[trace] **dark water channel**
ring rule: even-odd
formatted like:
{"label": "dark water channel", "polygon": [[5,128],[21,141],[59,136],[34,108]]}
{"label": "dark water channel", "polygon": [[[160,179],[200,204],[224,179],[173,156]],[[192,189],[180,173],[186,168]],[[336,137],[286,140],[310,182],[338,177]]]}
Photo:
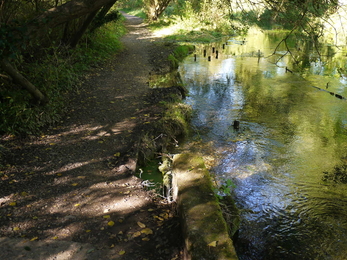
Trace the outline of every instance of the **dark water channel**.
{"label": "dark water channel", "polygon": [[[197,61],[191,55],[179,66],[182,78],[190,94],[186,101],[194,108],[193,126],[199,131],[196,139],[191,141],[190,146],[200,151],[215,162],[211,169],[221,183],[230,178],[236,185],[233,191],[238,206],[241,210],[242,221],[237,239],[235,243],[240,259],[254,260],[269,259],[347,259],[347,101],[340,98],[347,95],[347,81],[343,76],[340,69],[346,62],[346,51],[328,46],[320,50],[321,58],[312,51],[312,45],[295,38],[291,43],[292,53],[299,62],[295,63],[293,56],[287,54],[283,45],[271,56],[282,36],[274,33],[264,33],[255,31],[245,38],[229,38],[223,50],[223,44],[199,46],[196,51]],[[234,120],[240,120],[240,129],[234,129],[232,125]],[[212,46],[219,50],[218,60],[212,52]],[[290,73],[286,68],[293,70],[302,68],[301,73]],[[203,55],[204,49],[211,58],[210,62]]]}

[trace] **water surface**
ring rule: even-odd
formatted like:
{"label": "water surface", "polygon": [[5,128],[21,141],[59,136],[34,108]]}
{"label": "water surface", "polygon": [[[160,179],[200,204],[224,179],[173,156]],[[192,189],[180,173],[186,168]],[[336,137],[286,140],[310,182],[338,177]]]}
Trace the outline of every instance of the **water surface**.
{"label": "water surface", "polygon": [[[208,156],[213,156],[217,163],[211,169],[220,182],[231,178],[237,186],[233,191],[237,203],[242,213],[242,221],[237,239],[235,243],[240,259],[254,260],[267,259],[347,259],[347,186],[339,176],[346,173],[347,155],[347,101],[341,97],[347,96],[347,82],[341,75],[341,69],[346,62],[344,50],[326,46],[320,50],[321,57],[314,52],[315,46],[296,37],[286,45],[291,48],[291,55],[287,52],[284,44],[277,46],[283,35],[253,31],[250,36],[243,38],[231,38],[218,44],[198,47],[196,62],[193,56],[188,57],[179,67],[182,78],[189,91],[189,96],[186,101],[194,110],[193,124],[197,131],[201,143],[208,144],[201,150]],[[240,129],[234,129],[232,125],[234,120],[240,121]],[[218,60],[212,50],[213,46],[219,51]],[[208,52],[204,58],[204,49]]]}

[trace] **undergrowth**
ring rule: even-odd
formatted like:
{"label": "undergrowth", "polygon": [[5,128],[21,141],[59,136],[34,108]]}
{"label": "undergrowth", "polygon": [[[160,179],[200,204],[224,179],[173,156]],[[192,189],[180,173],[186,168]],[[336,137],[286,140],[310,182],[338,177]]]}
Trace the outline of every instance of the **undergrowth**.
{"label": "undergrowth", "polygon": [[71,96],[76,94],[82,87],[82,77],[91,69],[107,59],[121,49],[121,44],[119,39],[125,32],[125,28],[123,24],[123,18],[117,21],[109,23],[99,28],[90,34],[86,34],[77,47],[71,50],[61,45],[47,48],[40,48],[38,56],[33,52],[18,56],[12,61],[25,77],[37,87],[42,92],[48,97],[49,101],[47,105],[41,105],[35,104],[28,92],[22,89],[8,78],[0,80],[0,134],[24,135],[33,134],[37,134],[43,126],[52,125],[60,120],[66,110],[68,102]]}

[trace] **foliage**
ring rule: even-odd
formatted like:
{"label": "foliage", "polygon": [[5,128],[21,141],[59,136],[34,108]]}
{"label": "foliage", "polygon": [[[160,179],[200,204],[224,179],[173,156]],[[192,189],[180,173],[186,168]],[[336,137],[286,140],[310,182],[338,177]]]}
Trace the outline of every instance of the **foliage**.
{"label": "foliage", "polygon": [[28,56],[17,56],[15,62],[24,74],[49,97],[50,103],[45,106],[40,106],[36,105],[26,91],[21,90],[13,83],[6,81],[0,81],[0,132],[12,134],[32,134],[37,133],[42,126],[53,124],[59,121],[67,109],[66,105],[70,95],[77,92],[81,86],[81,78],[91,66],[95,66],[107,58],[121,48],[118,38],[126,31],[121,21],[109,23],[91,34],[85,36],[82,44],[72,51],[63,46],[53,46],[46,48],[42,48],[40,52],[41,57],[37,57],[32,54]]}
{"label": "foliage", "polygon": [[179,65],[179,63],[193,51],[194,51],[195,47],[191,45],[180,45],[175,49],[173,53],[169,55],[168,59],[171,63],[171,67],[174,69],[177,69]]}
{"label": "foliage", "polygon": [[120,12],[117,10],[112,10],[104,16],[97,15],[93,21],[92,28],[92,30],[95,30],[97,28],[101,27],[101,26],[113,21],[117,21],[121,16]]}
{"label": "foliage", "polygon": [[220,200],[221,200],[226,196],[231,196],[231,191],[237,187],[231,179],[226,179],[219,187],[215,189],[215,196]]}

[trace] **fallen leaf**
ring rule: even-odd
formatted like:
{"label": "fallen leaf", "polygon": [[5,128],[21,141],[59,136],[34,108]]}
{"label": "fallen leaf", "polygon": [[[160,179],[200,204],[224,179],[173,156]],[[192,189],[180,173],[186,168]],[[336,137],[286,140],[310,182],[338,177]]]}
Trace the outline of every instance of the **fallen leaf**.
{"label": "fallen leaf", "polygon": [[140,233],[148,235],[153,234],[153,232],[150,228],[146,228],[140,231],[142,232]]}
{"label": "fallen leaf", "polygon": [[120,255],[124,255],[126,252],[123,250],[121,250],[121,252],[120,250],[118,254]]}
{"label": "fallen leaf", "polygon": [[116,246],[113,244],[109,247],[112,248]]}
{"label": "fallen leaf", "polygon": [[30,241],[34,241],[38,239],[38,237],[33,237],[35,238],[30,239]]}
{"label": "fallen leaf", "polygon": [[218,241],[214,241],[210,243],[207,245],[210,247],[216,247],[218,243]]}
{"label": "fallen leaf", "polygon": [[14,226],[13,231],[17,231],[21,229],[19,227],[15,227]]}
{"label": "fallen leaf", "polygon": [[91,230],[87,230],[84,232],[88,233],[92,231]]}
{"label": "fallen leaf", "polygon": [[114,221],[110,221],[108,222],[108,226],[110,226],[110,227],[114,226],[115,222],[114,224]]}
{"label": "fallen leaf", "polygon": [[137,222],[138,226],[141,228],[145,228],[146,226],[146,225],[140,222]]}
{"label": "fallen leaf", "polygon": [[70,185],[74,186],[77,186],[79,184],[77,183],[74,183]]}
{"label": "fallen leaf", "polygon": [[106,218],[110,218],[110,215],[104,215],[103,218],[108,219]]}
{"label": "fallen leaf", "polygon": [[115,157],[119,157],[120,156],[120,152],[118,152],[114,154]]}
{"label": "fallen leaf", "polygon": [[131,236],[134,238],[141,236],[141,232],[139,231],[137,232],[136,232]]}
{"label": "fallen leaf", "polygon": [[81,205],[80,204],[76,204],[73,206],[77,207]]}
{"label": "fallen leaf", "polygon": [[54,236],[55,237],[51,238],[55,240],[58,239],[58,236]]}
{"label": "fallen leaf", "polygon": [[147,237],[143,238],[142,237],[142,241],[147,241],[151,240]]}
{"label": "fallen leaf", "polygon": [[13,202],[11,202],[10,201],[9,206],[16,206],[17,204],[15,201]]}

